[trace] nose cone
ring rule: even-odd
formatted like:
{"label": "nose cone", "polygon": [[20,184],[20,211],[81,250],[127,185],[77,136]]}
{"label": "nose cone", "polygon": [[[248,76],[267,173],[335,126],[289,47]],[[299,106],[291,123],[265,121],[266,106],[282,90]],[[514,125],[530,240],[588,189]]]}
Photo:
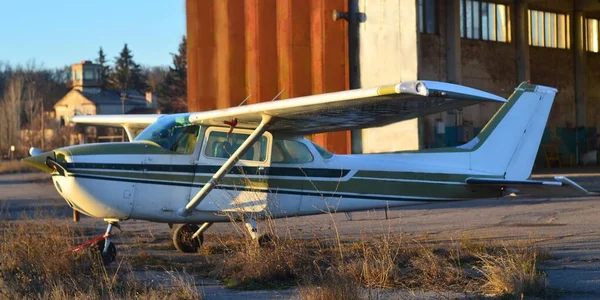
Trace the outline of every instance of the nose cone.
{"label": "nose cone", "polygon": [[48,152],[45,152],[23,159],[24,162],[47,173],[51,173],[55,170],[54,169],[49,167],[46,163],[46,159],[49,157],[53,158],[54,156],[53,150]]}

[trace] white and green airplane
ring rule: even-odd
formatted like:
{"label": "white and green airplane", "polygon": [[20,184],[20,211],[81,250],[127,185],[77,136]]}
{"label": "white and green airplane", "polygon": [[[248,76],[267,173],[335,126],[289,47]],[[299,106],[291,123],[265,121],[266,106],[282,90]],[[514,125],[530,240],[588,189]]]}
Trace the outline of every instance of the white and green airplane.
{"label": "white and green airplane", "polygon": [[[429,81],[412,81],[391,85],[316,95],[210,111],[165,115],[112,115],[74,116],[71,121],[75,123],[123,127],[131,142],[75,145],[46,152],[32,148],[26,162],[51,174],[55,188],[74,210],[109,222],[106,234],[97,241],[105,259],[113,261],[117,251],[110,238],[113,226],[124,220],[135,219],[174,224],[173,239],[176,248],[185,252],[195,252],[201,246],[203,232],[215,222],[229,222],[232,218],[243,221],[253,238],[259,238],[255,219],[267,216],[276,218],[394,207],[422,202],[455,201],[500,197],[513,193],[540,195],[568,195],[588,192],[565,177],[556,177],[554,181],[534,181],[529,178],[557,89],[526,83],[519,85],[508,100],[482,91],[458,85]],[[470,105],[489,102],[505,103],[472,142],[456,147],[392,153],[334,155],[303,137],[309,134],[374,127]]]}

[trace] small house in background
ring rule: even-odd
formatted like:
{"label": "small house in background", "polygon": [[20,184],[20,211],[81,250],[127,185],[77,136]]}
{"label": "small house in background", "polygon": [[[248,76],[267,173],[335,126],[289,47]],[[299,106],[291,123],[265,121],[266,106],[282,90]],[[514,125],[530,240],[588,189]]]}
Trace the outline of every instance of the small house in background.
{"label": "small house in background", "polygon": [[[158,113],[157,102],[153,94],[149,92],[144,93],[131,89],[108,90],[102,88],[102,77],[101,79],[102,66],[88,61],[84,61],[72,65],[72,77],[73,89],[54,105],[55,115],[55,120],[63,126],[71,116],[78,115],[126,114],[151,114]],[[94,126],[86,126],[85,128],[81,128],[76,138],[71,139],[72,143],[83,143],[107,141],[121,141],[124,137],[120,129],[112,128],[103,129],[99,131]]]}

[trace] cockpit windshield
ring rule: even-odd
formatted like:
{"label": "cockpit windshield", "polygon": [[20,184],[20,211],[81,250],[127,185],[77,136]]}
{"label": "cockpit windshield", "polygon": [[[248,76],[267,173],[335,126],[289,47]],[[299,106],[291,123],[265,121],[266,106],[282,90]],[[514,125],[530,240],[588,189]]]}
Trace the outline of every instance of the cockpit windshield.
{"label": "cockpit windshield", "polygon": [[148,127],[135,138],[135,141],[148,141],[154,143],[167,150],[180,154],[191,154],[194,150],[195,145],[198,137],[199,130],[199,126],[189,122],[189,114],[176,114],[174,115],[164,116]]}

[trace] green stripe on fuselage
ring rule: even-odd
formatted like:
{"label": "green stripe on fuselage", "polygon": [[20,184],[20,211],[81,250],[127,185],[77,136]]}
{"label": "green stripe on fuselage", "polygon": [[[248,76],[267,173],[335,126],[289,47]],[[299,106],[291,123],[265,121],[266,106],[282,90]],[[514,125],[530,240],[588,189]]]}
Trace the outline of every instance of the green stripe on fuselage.
{"label": "green stripe on fuselage", "polygon": [[[275,192],[279,189],[300,191],[305,190],[324,194],[351,193],[366,195],[374,195],[462,199],[475,198],[496,197],[500,196],[499,188],[481,188],[473,189],[464,183],[465,179],[472,176],[464,174],[438,174],[395,172],[369,171],[358,171],[354,177],[346,181],[338,180],[325,180],[321,178],[313,178],[299,175],[296,179],[272,178],[274,177],[258,178],[253,176],[237,175],[231,175],[222,179],[218,184],[243,188],[247,186],[255,188],[268,188]],[[112,180],[120,180],[117,178],[126,178],[130,180],[147,183],[148,180],[155,181],[159,184],[186,185],[202,186],[212,178],[212,174],[175,174],[171,172],[163,172],[151,173],[139,171],[120,171],[96,169],[91,170],[71,169],[73,176],[84,175],[105,176]],[[367,178],[358,178],[359,174]],[[490,176],[477,176],[481,177],[492,177]]]}

